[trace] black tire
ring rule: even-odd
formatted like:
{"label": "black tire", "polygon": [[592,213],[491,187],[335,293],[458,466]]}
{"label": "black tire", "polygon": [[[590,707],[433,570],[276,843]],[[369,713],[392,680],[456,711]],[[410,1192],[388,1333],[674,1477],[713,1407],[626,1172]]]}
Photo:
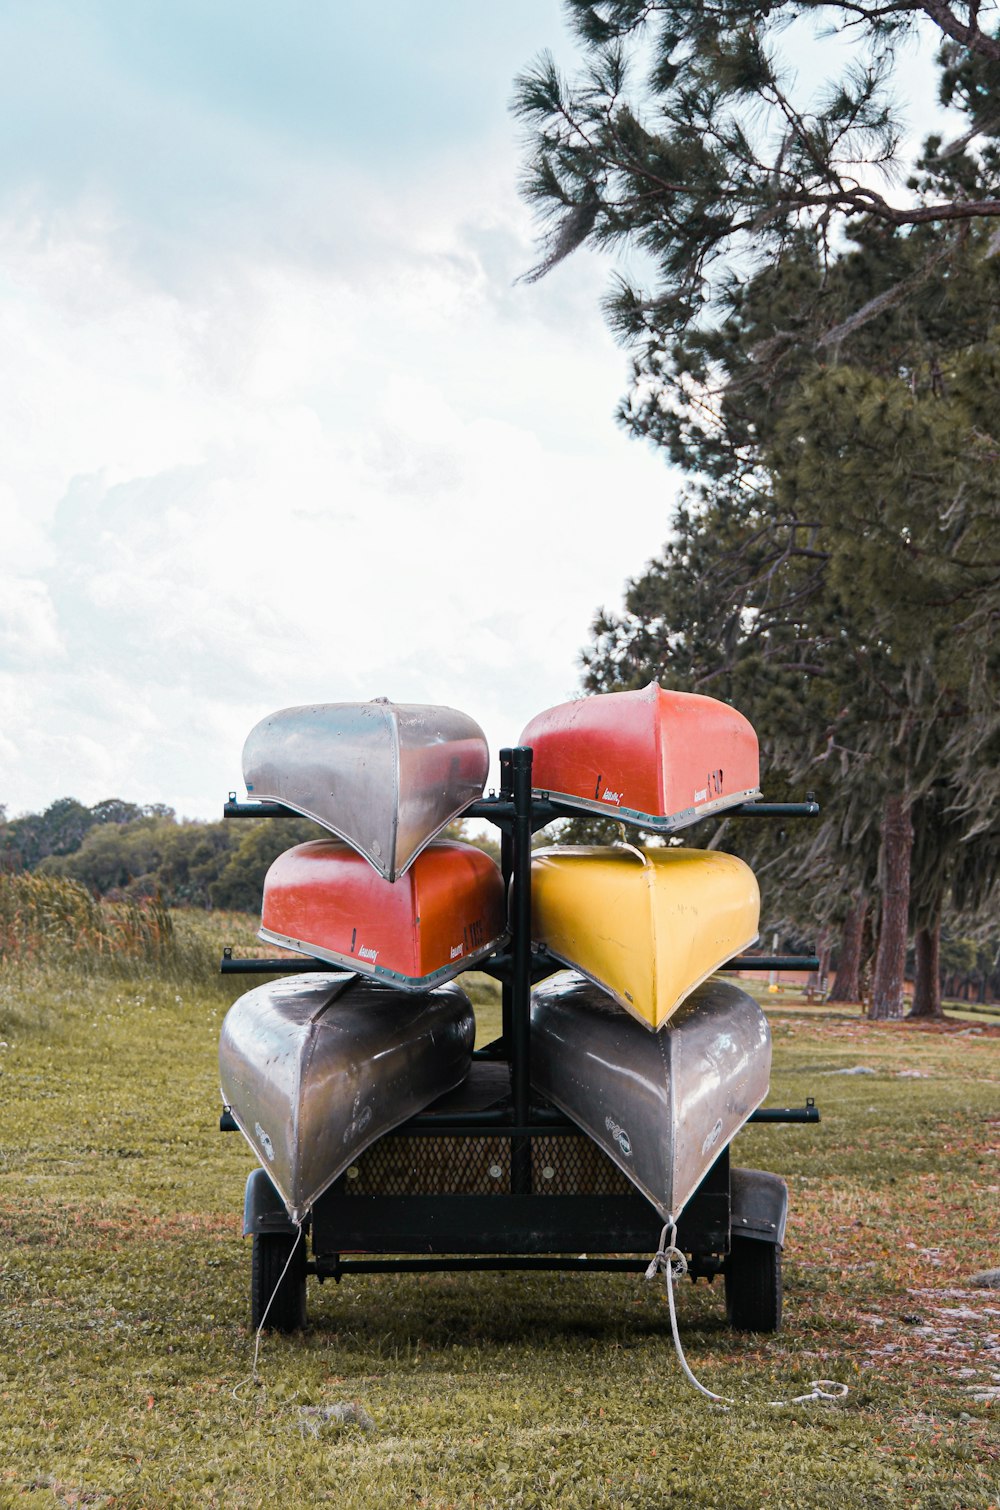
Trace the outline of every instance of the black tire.
{"label": "black tire", "polygon": [[288,1333],[303,1329],[306,1324],[306,1264],[305,1237],[284,1233],[258,1233],[252,1237],[251,1320],[255,1332],[263,1321],[267,1329]]}
{"label": "black tire", "polygon": [[782,1308],[781,1248],[776,1244],[743,1236],[732,1236],[731,1250],[725,1264],[724,1274],[727,1317],[734,1330],[761,1333],[776,1333],[780,1329]]}

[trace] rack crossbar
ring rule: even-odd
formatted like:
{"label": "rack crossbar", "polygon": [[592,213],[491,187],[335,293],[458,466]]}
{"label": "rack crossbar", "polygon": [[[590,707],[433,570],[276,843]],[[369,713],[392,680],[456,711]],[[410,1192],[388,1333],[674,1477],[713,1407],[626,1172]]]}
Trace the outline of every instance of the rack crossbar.
{"label": "rack crossbar", "polygon": [[365,1259],[340,1259],[328,1267],[320,1260],[306,1267],[319,1275],[336,1278],[353,1273],[432,1272],[521,1271],[576,1271],[640,1272],[648,1267],[648,1258],[541,1257],[510,1255],[443,1258]]}
{"label": "rack crossbar", "polygon": [[[298,958],[280,957],[235,958],[227,947],[220,963],[220,974],[263,974],[274,975],[336,971],[343,968],[331,962],[304,955]],[[734,957],[721,966],[720,970],[781,971],[816,971],[820,968],[817,956],[768,956],[746,955]],[[481,971],[487,965],[491,966],[486,972],[504,977],[510,969],[509,962],[503,961],[499,964],[489,961],[477,966]],[[561,964],[553,961],[552,970],[564,968]]]}
{"label": "rack crossbar", "polygon": [[[821,807],[814,798],[801,802],[747,802],[705,816],[701,821],[710,818],[793,818],[818,816]],[[302,817],[301,813],[276,800],[239,801],[231,792],[223,807],[223,817],[228,818],[255,818]],[[515,805],[507,796],[491,796],[475,799],[462,813],[462,818],[477,818],[497,822],[509,821],[516,816]],[[581,812],[568,804],[545,798],[532,797],[533,826],[542,826],[561,817],[580,818]]]}

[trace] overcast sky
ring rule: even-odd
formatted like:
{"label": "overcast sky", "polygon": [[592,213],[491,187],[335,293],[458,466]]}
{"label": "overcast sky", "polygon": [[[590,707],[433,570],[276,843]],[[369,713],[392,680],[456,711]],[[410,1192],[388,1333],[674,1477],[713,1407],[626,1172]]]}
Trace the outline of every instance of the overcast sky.
{"label": "overcast sky", "polygon": [[538,711],[577,692],[579,652],[596,609],[619,606],[624,582],[661,548],[678,480],[653,453],[623,436],[612,420],[628,371],[599,314],[608,265],[580,255],[535,287],[513,282],[535,259],[529,215],[517,198],[518,136],[507,109],[514,74],[545,46],[572,60],[557,0],[384,0],[375,8],[340,0],[38,0],[0,5],[0,396],[5,423],[0,465],[0,799],[11,816],[67,795],[171,803],[183,816],[216,817],[228,788],[239,787],[243,737],[267,711],[298,702],[370,699],[453,704],[482,723],[495,753]]}

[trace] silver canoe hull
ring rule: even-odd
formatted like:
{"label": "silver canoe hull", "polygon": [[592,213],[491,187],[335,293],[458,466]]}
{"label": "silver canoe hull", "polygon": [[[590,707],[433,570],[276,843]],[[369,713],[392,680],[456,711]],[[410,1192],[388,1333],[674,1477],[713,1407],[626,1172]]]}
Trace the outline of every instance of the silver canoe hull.
{"label": "silver canoe hull", "polygon": [[279,710],[259,722],[248,736],[243,749],[243,774],[249,797],[277,801],[319,823],[354,847],[389,882],[401,875],[426,844],[482,794],[489,768],[489,751],[482,729],[465,713],[446,707],[400,704],[379,698],[371,702],[305,705]]}
{"label": "silver canoe hull", "polygon": [[770,1033],[765,1016],[751,997],[733,985],[714,979],[698,987],[655,1036],[615,1004],[607,994],[575,972],[561,972],[533,990],[531,1012],[531,1079],[534,1086],[595,1140],[665,1218],[676,1218],[717,1158],[767,1094],[771,1059]]}
{"label": "silver canoe hull", "polygon": [[461,1082],[469,1068],[475,1033],[474,1014],[465,993],[453,982],[421,997],[403,997],[393,989],[344,973],[289,976],[246,992],[230,1009],[222,1026],[219,1057],[222,1098],[281,1196],[293,1221],[301,1221],[321,1194],[366,1147]]}

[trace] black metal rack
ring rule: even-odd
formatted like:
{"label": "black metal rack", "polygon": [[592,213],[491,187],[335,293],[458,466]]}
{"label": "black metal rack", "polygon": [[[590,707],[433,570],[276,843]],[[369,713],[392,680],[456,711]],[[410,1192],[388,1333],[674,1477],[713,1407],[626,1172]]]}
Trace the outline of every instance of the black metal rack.
{"label": "black metal rack", "polygon": [[[351,1272],[469,1269],[641,1269],[657,1242],[662,1221],[657,1212],[598,1147],[558,1110],[532,1096],[531,1085],[530,985],[562,965],[532,946],[530,932],[531,838],[537,830],[576,811],[531,791],[532,749],[516,746],[500,751],[500,791],[473,802],[462,816],[493,822],[501,833],[501,867],[510,898],[510,942],[503,952],[477,967],[500,980],[502,991],[501,1038],[475,1052],[467,1084],[381,1139],[317,1201],[311,1216],[312,1261],[301,1269],[334,1279]],[[784,1214],[750,1203],[748,1216],[736,1214],[727,1147],[683,1211],[677,1243],[693,1256],[693,1272],[711,1274],[722,1269],[734,1221],[763,1222],[776,1236]],[[294,1232],[263,1170],[256,1170],[248,1182],[244,1232],[256,1236]],[[236,959],[228,949],[221,964],[224,973],[273,974],[331,969],[324,960]],[[815,817],[820,807],[811,797],[803,803],[746,803],[728,810],[726,817]],[[813,956],[738,956],[729,968],[818,969]],[[227,818],[299,816],[278,802],[239,802],[232,793],[223,810]],[[760,1108],[749,1119],[756,1122],[816,1122],[820,1113],[810,1098],[803,1107]],[[428,1188],[417,1191],[399,1186],[402,1166],[430,1171]],[[343,1259],[343,1252],[401,1256]],[[221,1127],[235,1130],[233,1119],[224,1112]]]}

